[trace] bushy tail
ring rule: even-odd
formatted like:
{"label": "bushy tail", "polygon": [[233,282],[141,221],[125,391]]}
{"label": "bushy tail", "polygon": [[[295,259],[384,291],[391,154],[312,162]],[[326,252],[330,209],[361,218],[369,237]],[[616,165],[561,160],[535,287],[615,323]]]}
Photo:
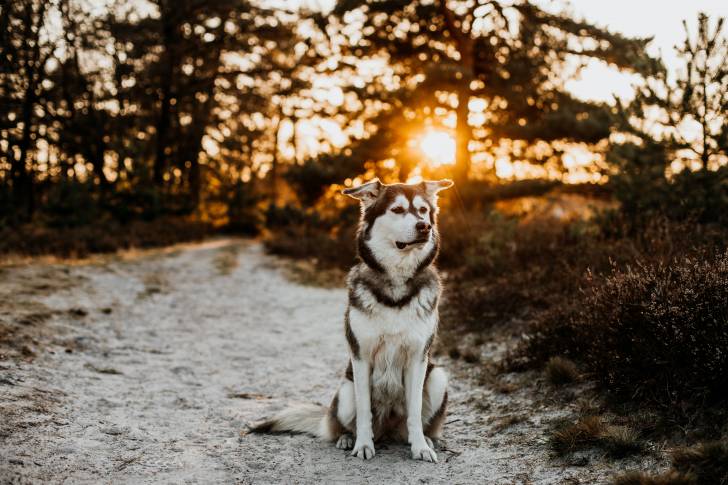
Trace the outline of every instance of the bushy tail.
{"label": "bushy tail", "polygon": [[328,416],[328,408],[324,406],[312,404],[305,404],[296,406],[283,411],[269,420],[263,422],[250,429],[251,433],[276,433],[280,432],[303,433],[327,440],[333,440],[334,438],[330,428]]}

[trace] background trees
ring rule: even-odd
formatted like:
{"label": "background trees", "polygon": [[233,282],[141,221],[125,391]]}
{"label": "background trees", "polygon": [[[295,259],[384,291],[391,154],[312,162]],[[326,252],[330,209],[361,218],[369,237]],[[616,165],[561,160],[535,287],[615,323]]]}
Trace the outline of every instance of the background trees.
{"label": "background trees", "polygon": [[728,171],[726,165],[728,156],[728,40],[722,31],[724,22],[722,18],[713,22],[705,15],[701,13],[694,28],[684,22],[686,37],[684,43],[676,48],[684,65],[676,74],[662,68],[646,78],[644,84],[638,88],[634,100],[624,107],[620,105],[619,142],[614,144],[608,156],[614,167],[612,183],[625,211],[634,219],[649,217],[657,213],[680,219],[693,218],[705,222],[725,221],[725,209],[728,202]]}
{"label": "background trees", "polygon": [[79,204],[111,206],[113,215],[126,219],[140,215],[153,216],[161,212],[190,213],[199,210],[203,193],[219,194],[219,184],[232,187],[248,181],[263,166],[255,160],[267,149],[263,141],[271,123],[268,85],[273,77],[289,87],[296,82],[293,72],[280,74],[280,65],[297,61],[291,47],[297,43],[291,13],[263,9],[245,1],[202,2],[195,0],[170,2],[162,0],[131,5],[118,1],[102,11],[81,0],[59,0],[55,3],[29,0],[2,7],[2,87],[0,184],[4,200],[3,217],[28,221],[38,205],[45,206],[51,201],[70,204],[67,192],[53,196],[63,184],[74,183],[73,193],[85,193],[87,198],[75,198]]}
{"label": "background trees", "polygon": [[[330,13],[268,9],[250,0],[114,2],[101,10],[85,0],[20,0],[0,8],[2,70],[0,74],[0,215],[3,222],[42,221],[51,213],[60,224],[89,222],[99,215],[125,221],[175,213],[224,224],[259,211],[261,205],[297,200],[310,207],[336,183],[375,174],[395,181],[415,175],[455,176],[463,189],[471,179],[494,184],[535,177],[569,181],[569,161],[576,146],[581,152],[588,181],[604,182],[607,174],[625,207],[646,208],[650,197],[663,200],[679,181],[701,179],[700,184],[685,183],[699,205],[718,204],[723,196],[717,178],[726,155],[726,42],[721,23],[702,18],[681,50],[686,69],[673,80],[660,61],[645,54],[648,39],[627,38],[563,13],[544,10],[528,2],[341,0]],[[612,105],[576,98],[565,86],[583,66],[595,58],[643,79],[632,103]],[[431,131],[443,135],[433,143],[454,143],[455,164],[423,163],[422,138]],[[63,216],[93,207],[88,216],[77,220]],[[646,182],[655,190],[635,190]]]}
{"label": "background trees", "polygon": [[[592,147],[608,137],[612,124],[610,109],[604,104],[576,99],[563,86],[571,74],[590,59],[603,60],[618,68],[644,74],[652,72],[660,64],[645,54],[646,39],[631,39],[574,19],[567,15],[549,13],[527,2],[508,3],[496,1],[434,2],[383,1],[374,3],[354,0],[341,0],[334,12],[362,33],[347,47],[356,56],[385,56],[393,67],[399,86],[414,92],[409,98],[417,101],[393,106],[400,112],[400,118],[413,119],[416,112],[454,114],[453,127],[456,139],[456,161],[453,174],[461,183],[470,176],[472,155],[477,153],[489,171],[494,172],[496,158],[505,150],[516,154],[517,158],[533,163],[558,162],[564,143],[586,143]],[[541,142],[540,151],[531,149]],[[382,126],[390,131],[394,126]]]}

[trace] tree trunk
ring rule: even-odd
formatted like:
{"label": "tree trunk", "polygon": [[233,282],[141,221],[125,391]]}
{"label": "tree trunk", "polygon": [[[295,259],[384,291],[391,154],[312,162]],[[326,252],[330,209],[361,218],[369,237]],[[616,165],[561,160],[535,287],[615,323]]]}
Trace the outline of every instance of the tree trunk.
{"label": "tree trunk", "polygon": [[164,31],[165,51],[163,57],[165,64],[165,72],[161,79],[162,84],[161,88],[162,94],[160,105],[160,113],[156,129],[157,133],[156,154],[153,167],[153,180],[156,186],[161,187],[164,181],[164,174],[167,164],[167,151],[168,145],[167,140],[170,126],[171,114],[172,85],[174,72],[175,57],[173,53],[175,46],[173,45],[174,29],[174,25],[167,24],[163,27]]}
{"label": "tree trunk", "polygon": [[471,91],[470,84],[474,77],[474,41],[469,32],[463,30],[463,25],[458,23],[453,13],[447,5],[447,0],[440,0],[438,4],[448,30],[455,42],[460,56],[460,68],[456,73],[454,81],[458,98],[456,133],[456,144],[455,165],[453,174],[456,184],[461,184],[468,181],[471,164],[471,158],[468,146],[472,136],[472,131],[468,123],[469,110],[468,105]]}
{"label": "tree trunk", "polygon": [[[211,73],[204,72],[208,77],[203,92],[205,95],[205,100],[197,109],[191,124],[193,132],[191,149],[188,150],[190,163],[190,168],[188,176],[189,193],[192,210],[196,210],[199,205],[201,197],[201,169],[199,161],[199,155],[202,149],[202,142],[207,129],[210,124],[212,114],[215,104],[215,94],[216,80],[218,79],[221,62],[222,49],[218,48],[210,58],[212,65],[210,69]],[[218,32],[218,35],[224,35],[224,32]]]}
{"label": "tree trunk", "polygon": [[274,132],[271,167],[270,174],[270,180],[271,200],[273,205],[277,205],[278,200],[278,178],[279,176],[278,171],[279,167],[278,150],[278,140],[280,128],[282,120],[282,113],[279,113]]}
{"label": "tree trunk", "polygon": [[703,80],[702,84],[703,92],[703,113],[701,118],[702,138],[702,155],[701,153],[702,170],[707,171],[710,157],[710,149],[708,141],[710,128],[708,125],[707,117],[709,108],[708,103],[707,82],[705,73],[703,73]]}
{"label": "tree trunk", "polygon": [[95,152],[93,156],[92,163],[94,174],[98,179],[103,192],[108,190],[110,183],[104,172],[105,161],[106,143],[104,140],[105,133],[103,120],[98,119],[102,117],[97,114],[96,118],[98,122],[98,131],[96,135]]}
{"label": "tree trunk", "polygon": [[458,90],[458,106],[456,112],[457,119],[456,126],[456,143],[455,164],[453,176],[457,184],[461,184],[468,181],[471,164],[471,158],[469,150],[469,143],[472,138],[472,130],[468,123],[468,117],[469,113],[468,104],[470,93],[469,86],[461,86]]}
{"label": "tree trunk", "polygon": [[297,165],[301,164],[301,160],[299,158],[299,154],[298,131],[298,119],[295,115],[290,118],[292,125],[292,145],[294,152],[294,163]]}
{"label": "tree trunk", "polygon": [[27,159],[30,149],[33,118],[32,114],[36,98],[34,74],[31,71],[31,79],[23,101],[22,120],[23,118],[23,131],[18,146],[19,150],[19,154],[18,158],[12,157],[11,178],[13,186],[13,196],[14,204],[18,209],[23,218],[30,217],[34,211],[34,193],[33,178],[27,167]]}

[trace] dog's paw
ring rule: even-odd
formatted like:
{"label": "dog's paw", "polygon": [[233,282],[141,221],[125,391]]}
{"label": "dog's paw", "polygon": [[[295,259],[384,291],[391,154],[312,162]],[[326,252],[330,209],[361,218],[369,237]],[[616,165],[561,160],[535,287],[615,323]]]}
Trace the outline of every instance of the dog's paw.
{"label": "dog's paw", "polygon": [[418,445],[413,444],[411,447],[412,457],[416,460],[421,460],[429,462],[437,463],[437,457],[436,453],[432,450],[432,442],[428,438],[424,438],[428,441]]}
{"label": "dog's paw", "polygon": [[429,437],[425,436],[425,440],[427,444],[430,448],[434,450],[435,448],[435,446],[433,442]]}
{"label": "dog's paw", "polygon": [[336,444],[336,448],[346,450],[352,449],[354,444],[353,438],[351,434],[342,434],[339,438]]}
{"label": "dog's paw", "polygon": [[374,445],[372,439],[363,439],[357,438],[354,448],[351,455],[359,458],[365,460],[372,459],[375,455],[375,450]]}

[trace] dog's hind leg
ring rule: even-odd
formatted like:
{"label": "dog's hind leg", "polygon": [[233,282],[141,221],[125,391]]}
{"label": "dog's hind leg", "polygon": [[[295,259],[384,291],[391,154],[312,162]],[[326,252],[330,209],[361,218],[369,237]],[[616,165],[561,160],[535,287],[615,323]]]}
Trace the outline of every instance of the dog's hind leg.
{"label": "dog's hind leg", "polygon": [[340,431],[336,445],[337,448],[347,450],[353,448],[354,440],[351,430],[353,430],[355,421],[355,408],[354,387],[353,382],[346,379],[339,389],[335,399],[337,402],[337,408],[334,412],[333,405],[330,419],[335,419]]}
{"label": "dog's hind leg", "polygon": [[448,376],[444,369],[440,367],[433,367],[426,379],[424,387],[422,419],[425,434],[428,439],[439,439],[442,433],[442,429],[446,417],[446,413],[448,397],[447,392]]}

